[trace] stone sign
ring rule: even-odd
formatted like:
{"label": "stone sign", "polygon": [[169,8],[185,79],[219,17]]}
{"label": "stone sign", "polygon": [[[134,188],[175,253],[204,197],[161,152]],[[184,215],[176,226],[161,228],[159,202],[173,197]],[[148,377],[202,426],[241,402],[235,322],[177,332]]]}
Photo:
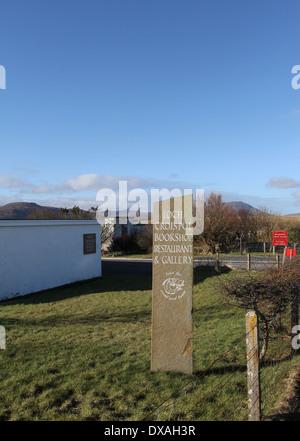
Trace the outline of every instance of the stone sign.
{"label": "stone sign", "polygon": [[192,352],[192,342],[193,334],[192,311],[193,267],[193,234],[192,229],[187,221],[186,213],[189,209],[192,214],[192,194],[164,201],[160,201],[153,204],[153,275],[152,324],[151,371],[177,371],[189,374],[193,373]]}
{"label": "stone sign", "polygon": [[84,234],[83,237],[83,250],[84,254],[92,254],[96,253],[96,234]]}

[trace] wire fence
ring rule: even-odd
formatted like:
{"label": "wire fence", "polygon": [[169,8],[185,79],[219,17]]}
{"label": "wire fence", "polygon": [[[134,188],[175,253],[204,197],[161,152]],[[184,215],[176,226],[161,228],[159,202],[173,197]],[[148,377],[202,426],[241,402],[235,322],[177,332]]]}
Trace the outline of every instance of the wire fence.
{"label": "wire fence", "polygon": [[[273,246],[273,242],[247,242],[242,244],[242,250],[247,253],[255,253],[274,254],[278,253],[279,254],[283,254],[285,246]],[[299,243],[289,242],[287,246],[289,248],[295,249],[298,254],[300,251],[300,245]]]}
{"label": "wire fence", "polygon": [[[258,253],[262,254],[267,255],[283,254],[285,246],[273,246],[273,242],[241,242],[237,241],[239,242],[234,242],[228,245],[223,249],[224,253],[229,253],[233,252],[242,254],[253,253]],[[290,242],[286,246],[291,249],[295,249],[298,255],[300,252],[300,243]],[[196,244],[194,247],[194,253],[200,255],[204,253],[204,248]],[[217,249],[220,253],[222,249],[222,246]]]}
{"label": "wire fence", "polygon": [[[291,343],[293,335],[291,331],[294,325],[299,319],[299,298],[298,293],[292,300],[285,313],[275,318],[271,325],[272,331],[269,336],[269,343],[267,352],[262,361],[258,361],[257,387],[258,395],[251,401],[249,397],[252,392],[253,384],[249,383],[251,359],[255,354],[249,354],[247,344],[248,338],[252,336],[252,330],[247,327],[247,319],[245,333],[236,340],[233,345],[212,361],[206,369],[196,372],[189,380],[185,382],[146,415],[145,420],[158,421],[245,421],[249,419],[254,406],[259,406],[259,420],[272,418],[276,410],[274,407],[282,395],[286,386],[285,382],[293,367],[299,370],[300,357],[298,351],[293,348]],[[263,344],[263,334],[258,333],[257,355],[261,352]]]}
{"label": "wire fence", "polygon": [[250,253],[246,255],[231,256],[219,255],[195,257],[194,260],[194,267],[208,266],[216,268],[221,267],[228,267],[236,269],[245,270],[262,271],[269,268],[276,268],[283,265],[283,256],[277,255],[269,255],[263,256],[251,255]]}
{"label": "wire fence", "polygon": [[[274,411],[274,402],[278,401],[283,394],[289,374],[294,366],[298,365],[298,370],[300,373],[299,364],[299,357],[297,349],[293,348],[293,341],[294,337],[293,330],[295,324],[299,322],[299,295],[297,290],[295,298],[292,296],[290,304],[284,313],[279,317],[274,319],[274,321],[269,339],[269,347],[266,356],[263,360],[260,367],[261,403],[262,419],[269,417]],[[260,348],[262,344],[262,339],[260,339]]]}
{"label": "wire fence", "polygon": [[245,350],[245,339],[243,338],[236,342],[237,343],[214,360],[209,367],[202,372],[193,376],[190,381],[185,383],[151,412],[146,416],[145,420],[162,421],[178,421],[195,420],[199,421],[216,420],[221,420],[228,421],[237,419],[242,420],[247,420],[247,379],[245,374],[246,370],[246,350],[242,351],[244,355],[244,360],[237,361],[237,354],[241,345]]}

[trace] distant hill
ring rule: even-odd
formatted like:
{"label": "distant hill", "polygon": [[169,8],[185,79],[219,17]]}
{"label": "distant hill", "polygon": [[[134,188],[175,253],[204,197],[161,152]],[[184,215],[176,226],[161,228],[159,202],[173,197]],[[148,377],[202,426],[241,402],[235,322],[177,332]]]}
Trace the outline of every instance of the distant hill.
{"label": "distant hill", "polygon": [[25,202],[18,202],[14,203],[11,203],[0,207],[0,220],[10,220],[33,219],[58,219],[62,218],[62,214],[60,208],[53,207],[41,206],[35,203]]}
{"label": "distant hill", "polygon": [[[31,202],[15,202],[0,207],[0,220],[10,220],[33,219],[62,219],[66,217],[69,218],[73,216],[70,208],[68,214],[63,214],[60,208],[54,207],[45,206],[41,206],[35,203]],[[241,201],[235,201],[231,202],[226,202],[225,206],[231,207],[237,211],[244,210],[253,214],[259,213],[260,210],[257,209],[248,204]],[[82,210],[81,213],[82,216],[90,216],[95,217],[87,211]],[[291,216],[299,216],[300,214],[288,215]]]}
{"label": "distant hill", "polygon": [[299,216],[300,216],[300,213],[293,213],[295,214],[290,214],[284,215],[282,216],[291,217],[296,216],[294,217]]}
{"label": "distant hill", "polygon": [[235,201],[233,202],[227,202],[226,201],[225,206],[231,207],[237,211],[244,210],[251,213],[252,214],[256,214],[260,211],[248,204],[241,201]]}

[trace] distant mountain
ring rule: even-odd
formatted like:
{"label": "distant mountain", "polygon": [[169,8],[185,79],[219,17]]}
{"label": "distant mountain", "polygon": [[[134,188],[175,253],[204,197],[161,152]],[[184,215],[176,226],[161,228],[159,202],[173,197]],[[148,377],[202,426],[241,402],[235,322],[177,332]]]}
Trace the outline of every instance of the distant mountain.
{"label": "distant mountain", "polygon": [[25,202],[18,202],[14,203],[11,203],[0,207],[0,220],[10,220],[33,219],[47,219],[51,218],[53,219],[58,218],[56,219],[62,218],[62,214],[60,208],[53,207],[41,206],[35,203]]}
{"label": "distant mountain", "polygon": [[[0,207],[0,220],[21,220],[28,219],[26,220],[35,219],[62,219],[66,217],[69,218],[73,216],[70,208],[68,214],[63,214],[60,208],[54,207],[45,206],[41,206],[35,203],[29,202],[17,202],[15,203],[11,203]],[[255,214],[260,211],[248,204],[241,201],[235,201],[233,202],[226,202],[225,206],[231,207],[237,211],[244,210],[250,212],[251,214]],[[91,216],[91,214],[86,211],[82,210],[81,214],[84,216],[85,214]],[[123,214],[119,213],[120,217]],[[144,216],[147,218],[147,215]]]}
{"label": "distant mountain", "polygon": [[225,206],[231,207],[237,211],[244,210],[251,213],[252,214],[256,214],[260,211],[248,204],[241,201],[235,201],[233,202],[227,202],[226,201]]}
{"label": "distant mountain", "polygon": [[300,216],[300,213],[295,213],[291,214],[283,215],[284,216],[288,216],[286,217],[290,216],[288,217],[296,216]]}

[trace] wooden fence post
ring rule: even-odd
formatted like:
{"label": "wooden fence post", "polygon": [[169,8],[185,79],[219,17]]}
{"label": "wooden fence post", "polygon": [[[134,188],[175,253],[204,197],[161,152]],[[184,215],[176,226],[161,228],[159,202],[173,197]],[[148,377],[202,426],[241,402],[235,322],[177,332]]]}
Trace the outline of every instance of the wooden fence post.
{"label": "wooden fence post", "polygon": [[284,249],[283,258],[282,265],[284,265],[286,256],[287,248],[287,246],[285,246]]}
{"label": "wooden fence post", "polygon": [[251,268],[251,256],[249,252],[247,255],[247,270],[249,270],[250,272]]}
{"label": "wooden fence post", "polygon": [[216,255],[215,267],[215,271],[218,272],[219,270],[219,252],[217,252]]}
{"label": "wooden fence post", "polygon": [[276,264],[278,270],[280,266],[280,264],[279,256],[277,253],[276,256]]}
{"label": "wooden fence post", "polygon": [[248,421],[261,421],[261,404],[260,381],[259,351],[259,336],[258,321],[257,314],[253,311],[251,311],[246,314],[246,336],[247,358],[247,372],[248,394]]}

